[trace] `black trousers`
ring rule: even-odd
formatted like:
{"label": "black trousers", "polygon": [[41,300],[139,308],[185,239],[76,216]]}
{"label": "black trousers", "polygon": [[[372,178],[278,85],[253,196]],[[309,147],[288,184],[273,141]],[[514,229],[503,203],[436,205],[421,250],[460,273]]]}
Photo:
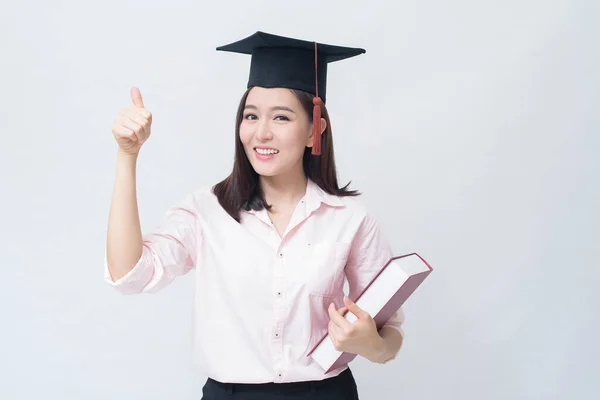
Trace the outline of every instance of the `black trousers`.
{"label": "black trousers", "polygon": [[357,386],[353,376],[349,368],[337,376],[319,381],[314,381],[283,383],[248,384],[226,383],[222,383],[209,378],[206,382],[203,388],[201,400],[269,400],[292,399],[296,398],[306,400],[359,400]]}

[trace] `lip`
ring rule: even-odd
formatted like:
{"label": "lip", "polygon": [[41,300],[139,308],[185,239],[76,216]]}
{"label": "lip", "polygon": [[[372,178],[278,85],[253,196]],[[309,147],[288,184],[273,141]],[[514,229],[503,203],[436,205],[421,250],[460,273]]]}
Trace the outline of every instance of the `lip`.
{"label": "lip", "polygon": [[272,159],[278,154],[268,154],[266,155],[258,153],[257,149],[260,148],[260,149],[269,150],[277,150],[277,149],[269,147],[265,147],[259,146],[261,147],[255,147],[253,148],[256,158],[263,161],[267,161]]}

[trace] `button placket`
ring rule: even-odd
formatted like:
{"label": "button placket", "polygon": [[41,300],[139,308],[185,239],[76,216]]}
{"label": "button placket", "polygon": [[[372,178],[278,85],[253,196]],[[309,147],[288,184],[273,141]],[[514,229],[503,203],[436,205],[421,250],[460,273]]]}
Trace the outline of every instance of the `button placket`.
{"label": "button placket", "polygon": [[280,246],[277,251],[276,258],[273,285],[273,291],[274,295],[273,306],[273,326],[271,334],[273,364],[275,372],[275,380],[282,381],[284,372],[283,369],[283,347],[284,305],[283,299],[284,277],[284,252]]}

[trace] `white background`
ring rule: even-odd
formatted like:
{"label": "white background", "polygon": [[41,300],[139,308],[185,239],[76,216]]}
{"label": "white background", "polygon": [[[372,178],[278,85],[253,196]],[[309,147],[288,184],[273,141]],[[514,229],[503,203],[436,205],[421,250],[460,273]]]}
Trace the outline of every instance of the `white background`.
{"label": "white background", "polygon": [[5,2],[0,12],[0,294],[0,399],[200,399],[205,376],[193,365],[190,338],[193,271],[156,295],[122,296],[105,284],[102,277],[107,220],[114,175],[116,148],[110,129],[118,110],[130,103],[129,88],[137,85],[154,117],[152,138],[144,147],[139,162],[138,192],[143,230],[153,228],[167,208],[198,187],[213,184],[228,174],[232,165],[235,110],[247,82],[250,57],[214,51],[216,47],[261,31],[329,43],[367,48],[367,54],[329,66],[328,97],[341,182],[351,180],[383,227],[397,253],[419,251],[436,269],[406,305],[406,342],[397,360],[380,366],[358,358],[352,365],[362,399],[595,399],[600,391],[598,297],[600,246],[600,138],[600,7],[597,1],[472,0],[342,1],[106,1]]}

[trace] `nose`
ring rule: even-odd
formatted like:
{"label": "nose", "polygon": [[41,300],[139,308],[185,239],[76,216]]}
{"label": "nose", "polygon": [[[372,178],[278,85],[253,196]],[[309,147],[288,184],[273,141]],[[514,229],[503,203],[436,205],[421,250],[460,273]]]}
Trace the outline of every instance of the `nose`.
{"label": "nose", "polygon": [[261,141],[266,141],[271,140],[273,136],[269,125],[267,121],[263,119],[258,125],[255,134],[256,138]]}

